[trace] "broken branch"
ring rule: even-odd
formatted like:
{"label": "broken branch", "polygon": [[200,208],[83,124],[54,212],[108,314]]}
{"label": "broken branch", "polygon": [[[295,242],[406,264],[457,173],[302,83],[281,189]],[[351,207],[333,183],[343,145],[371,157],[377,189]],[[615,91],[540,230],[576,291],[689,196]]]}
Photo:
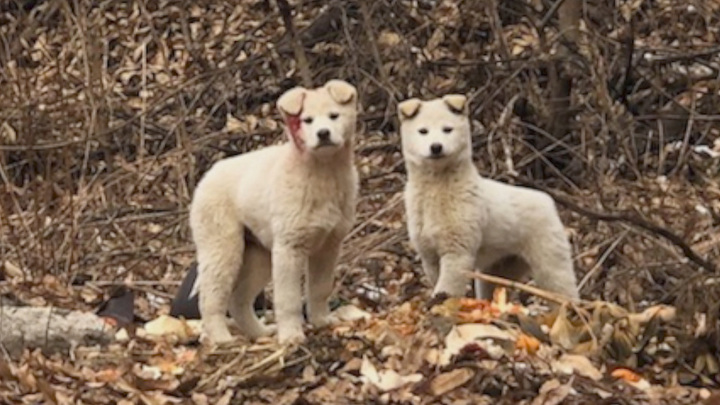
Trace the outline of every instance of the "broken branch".
{"label": "broken branch", "polygon": [[303,86],[310,88],[312,87],[312,78],[304,48],[297,35],[293,24],[291,8],[287,0],[277,0],[277,5],[285,26],[285,28],[291,40],[298,68],[301,74]]}

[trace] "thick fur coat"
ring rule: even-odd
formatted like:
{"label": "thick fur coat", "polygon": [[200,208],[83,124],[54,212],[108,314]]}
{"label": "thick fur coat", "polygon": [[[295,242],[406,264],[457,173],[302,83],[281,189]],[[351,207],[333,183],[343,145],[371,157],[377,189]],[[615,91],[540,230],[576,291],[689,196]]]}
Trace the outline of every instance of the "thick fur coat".
{"label": "thick fur coat", "polygon": [[357,91],[350,83],[332,79],[322,87],[314,89],[294,88],[281,95],[277,104],[285,123],[289,142],[219,161],[203,177],[195,190],[190,211],[190,226],[197,251],[199,306],[205,336],[217,344],[232,340],[225,317],[228,310],[245,335],[252,338],[270,334],[272,330],[258,319],[253,310],[253,301],[272,278],[278,338],[281,343],[304,341],[302,306],[302,278],[305,277],[308,317],[312,325],[321,326],[330,322],[328,299],[333,289],[334,272],[342,241],[354,223],[358,178],[353,159],[357,109]]}
{"label": "thick fur coat", "polygon": [[[403,102],[397,107],[401,124],[402,147],[408,175],[405,198],[408,227],[411,242],[419,254],[425,272],[434,286],[434,294],[445,293],[455,296],[463,296],[469,281],[462,273],[475,269],[491,274],[517,280],[530,273],[539,287],[571,297],[578,296],[571,255],[571,249],[553,199],[544,192],[505,184],[481,177],[472,162],[471,132],[467,109],[467,98],[462,95],[447,95],[427,102],[415,98]],[[493,286],[480,283],[480,296],[487,298],[492,296]]]}

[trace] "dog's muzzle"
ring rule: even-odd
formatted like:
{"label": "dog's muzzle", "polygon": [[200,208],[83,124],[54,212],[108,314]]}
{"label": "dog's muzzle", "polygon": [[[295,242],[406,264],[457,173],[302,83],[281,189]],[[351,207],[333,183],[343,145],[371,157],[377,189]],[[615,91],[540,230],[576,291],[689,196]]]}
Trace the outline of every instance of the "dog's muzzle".
{"label": "dog's muzzle", "polygon": [[443,152],[443,145],[439,143],[433,143],[430,147],[430,154],[427,158],[434,159],[439,159],[445,156]]}
{"label": "dog's muzzle", "polygon": [[326,147],[334,147],[338,145],[331,140],[331,134],[330,130],[326,128],[321,128],[323,129],[318,130],[316,134],[317,135],[318,143],[315,148],[318,149]]}

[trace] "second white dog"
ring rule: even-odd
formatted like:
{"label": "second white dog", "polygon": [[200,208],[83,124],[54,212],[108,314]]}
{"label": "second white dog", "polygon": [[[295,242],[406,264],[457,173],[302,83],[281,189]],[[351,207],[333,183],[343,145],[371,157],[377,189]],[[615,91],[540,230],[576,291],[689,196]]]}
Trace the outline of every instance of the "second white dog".
{"label": "second white dog", "polygon": [[[410,239],[420,256],[424,270],[434,285],[434,294],[445,293],[455,296],[463,296],[469,280],[462,273],[475,269],[515,280],[530,272],[540,287],[572,297],[578,296],[571,256],[571,249],[552,198],[545,193],[527,188],[513,186],[480,177],[471,159],[471,135],[466,96],[460,95],[447,95],[427,102],[412,98],[399,104],[398,110],[401,126],[402,149],[408,174],[405,197]],[[493,290],[492,285],[481,285],[481,297],[490,298]]]}
{"label": "second white dog", "polygon": [[357,91],[350,83],[332,79],[322,87],[314,89],[294,88],[281,95],[277,104],[285,122],[290,142],[222,160],[214,165],[200,181],[194,195],[190,212],[190,225],[197,250],[199,307],[205,334],[216,344],[232,340],[225,318],[227,309],[245,334],[252,338],[269,334],[271,330],[260,322],[253,311],[253,301],[272,277],[274,291],[274,308],[278,325],[278,338],[281,343],[304,341],[302,306],[302,276],[306,277],[307,312],[311,323],[319,327],[329,322],[328,299],[333,289],[334,271],[341,243],[354,222],[358,180],[353,160],[357,109]]}

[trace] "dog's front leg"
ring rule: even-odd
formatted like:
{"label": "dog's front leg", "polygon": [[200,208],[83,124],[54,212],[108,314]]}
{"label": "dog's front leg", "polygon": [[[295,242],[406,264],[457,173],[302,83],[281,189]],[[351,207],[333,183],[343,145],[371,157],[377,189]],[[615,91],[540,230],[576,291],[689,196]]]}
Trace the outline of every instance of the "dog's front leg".
{"label": "dog's front leg", "polygon": [[439,267],[439,257],[436,252],[432,252],[428,251],[420,250],[419,254],[421,261],[422,267],[432,286],[434,287],[438,281],[440,268]]}
{"label": "dog's front leg", "polygon": [[274,290],[274,308],[277,321],[278,339],[281,344],[290,343],[299,343],[305,340],[305,335],[302,328],[303,321],[302,308],[302,275],[307,273],[309,260],[307,252],[298,248],[280,244],[272,249],[272,274]]}
{"label": "dog's front leg", "polygon": [[325,326],[332,322],[330,315],[328,302],[329,298],[332,293],[334,284],[334,273],[340,249],[340,242],[334,240],[327,243],[323,250],[312,256],[306,284],[306,295],[308,302],[308,317],[311,324],[316,327],[320,327]]}
{"label": "dog's front leg", "polygon": [[473,270],[474,266],[474,256],[467,252],[452,252],[441,255],[440,262],[440,272],[437,284],[435,286],[433,293],[435,295],[442,293],[446,293],[451,296],[461,297],[465,295],[465,290],[468,284],[469,280],[464,273]]}

